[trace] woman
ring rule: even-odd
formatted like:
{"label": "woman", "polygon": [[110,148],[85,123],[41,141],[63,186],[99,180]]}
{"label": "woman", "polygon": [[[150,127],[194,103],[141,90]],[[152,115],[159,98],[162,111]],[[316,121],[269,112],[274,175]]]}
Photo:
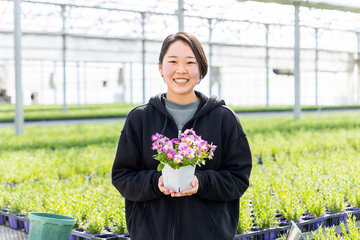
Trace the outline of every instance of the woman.
{"label": "woman", "polygon": [[[207,75],[207,60],[200,42],[191,34],[184,32],[179,32],[174,35],[170,35],[164,40],[159,58],[159,71],[167,87],[167,93],[159,94],[151,98],[148,103],[135,108],[129,113],[120,137],[112,172],[112,178],[113,184],[125,199],[126,216],[127,226],[132,240],[190,240],[211,239],[232,240],[236,232],[239,215],[239,199],[249,186],[249,178],[252,166],[252,160],[248,141],[237,116],[232,110],[225,106],[225,102],[215,96],[207,97],[193,88]],[[176,193],[170,189],[166,189],[163,184],[161,173],[156,170],[159,162],[151,157],[157,152],[151,149],[152,143],[151,136],[156,133],[160,133],[171,139],[178,137],[179,133],[191,128],[207,142],[213,142],[217,147],[214,158],[201,167],[197,166],[191,184],[192,188]]]}

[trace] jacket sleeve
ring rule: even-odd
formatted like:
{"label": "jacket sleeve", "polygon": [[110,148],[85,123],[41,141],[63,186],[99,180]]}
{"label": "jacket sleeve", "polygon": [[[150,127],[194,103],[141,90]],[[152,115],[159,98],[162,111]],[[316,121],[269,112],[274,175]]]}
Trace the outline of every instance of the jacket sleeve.
{"label": "jacket sleeve", "polygon": [[130,136],[131,133],[127,134],[127,131],[131,131],[129,124],[125,123],[124,128],[121,134],[112,170],[112,182],[113,184],[124,198],[133,201],[146,201],[158,198],[165,195],[158,189],[158,180],[161,174],[162,173],[155,170],[144,170],[143,168],[141,147],[138,141]]}
{"label": "jacket sleeve", "polygon": [[[252,167],[252,158],[249,143],[237,117],[235,125],[230,123],[231,128],[222,132],[224,139],[229,139],[231,135],[233,136],[237,132],[239,133],[236,138],[223,145],[222,164],[221,168],[216,170],[197,170],[195,173],[199,181],[199,188],[196,196],[214,201],[229,201],[239,199],[247,189],[249,185],[249,179]],[[225,124],[229,127],[229,122]],[[210,161],[216,160],[214,159]]]}

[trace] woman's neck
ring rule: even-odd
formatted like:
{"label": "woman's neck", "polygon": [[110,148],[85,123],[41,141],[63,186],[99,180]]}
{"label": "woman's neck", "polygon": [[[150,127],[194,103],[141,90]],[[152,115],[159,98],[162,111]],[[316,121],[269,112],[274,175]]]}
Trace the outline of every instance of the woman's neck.
{"label": "woman's neck", "polygon": [[173,102],[180,104],[187,104],[196,101],[200,99],[196,96],[195,92],[192,92],[192,94],[185,95],[173,94],[168,92],[166,96],[167,99]]}

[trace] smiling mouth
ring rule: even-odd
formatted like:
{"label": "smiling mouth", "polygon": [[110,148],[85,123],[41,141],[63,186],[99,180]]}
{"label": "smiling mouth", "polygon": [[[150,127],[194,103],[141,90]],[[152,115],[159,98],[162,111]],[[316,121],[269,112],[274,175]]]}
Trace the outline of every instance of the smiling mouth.
{"label": "smiling mouth", "polygon": [[176,82],[179,83],[185,83],[189,81],[188,79],[172,79]]}

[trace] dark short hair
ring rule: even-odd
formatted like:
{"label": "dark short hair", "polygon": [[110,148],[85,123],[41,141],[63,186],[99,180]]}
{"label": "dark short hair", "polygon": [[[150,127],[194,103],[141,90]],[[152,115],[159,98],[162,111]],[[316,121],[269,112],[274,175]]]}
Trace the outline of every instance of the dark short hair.
{"label": "dark short hair", "polygon": [[208,65],[206,56],[202,46],[199,40],[194,36],[193,35],[183,31],[179,31],[178,33],[167,36],[163,42],[160,53],[159,58],[159,64],[163,64],[163,59],[168,50],[169,46],[173,43],[177,41],[182,41],[187,44],[189,45],[193,52],[197,61],[199,67],[200,77],[199,81],[205,77],[207,73],[208,69]]}

